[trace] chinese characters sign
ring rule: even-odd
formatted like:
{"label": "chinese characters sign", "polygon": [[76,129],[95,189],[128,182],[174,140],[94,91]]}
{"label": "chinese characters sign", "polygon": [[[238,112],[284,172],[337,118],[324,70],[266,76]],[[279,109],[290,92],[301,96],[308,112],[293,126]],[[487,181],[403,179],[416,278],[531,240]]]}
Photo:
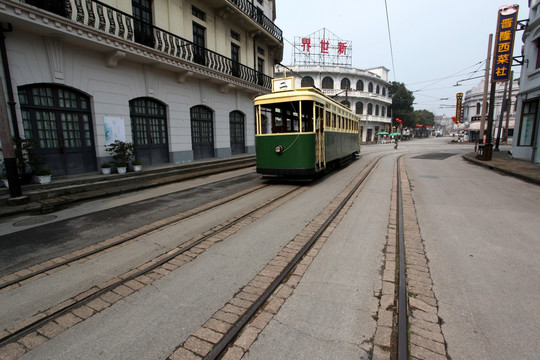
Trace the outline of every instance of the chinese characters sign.
{"label": "chinese characters sign", "polygon": [[514,40],[517,22],[517,18],[519,6],[517,5],[511,5],[507,6],[501,6],[498,13],[497,28],[495,42],[493,63],[492,70],[492,81],[495,82],[508,80],[511,72]]}
{"label": "chinese characters sign", "polygon": [[340,39],[328,30],[323,28],[319,31],[306,36],[299,37],[295,37],[294,50],[295,60],[295,64],[308,65],[337,65],[352,66],[352,42]]}
{"label": "chinese characters sign", "polygon": [[463,93],[457,93],[456,96],[456,111],[455,120],[453,119],[456,124],[460,123],[462,119],[462,105]]}

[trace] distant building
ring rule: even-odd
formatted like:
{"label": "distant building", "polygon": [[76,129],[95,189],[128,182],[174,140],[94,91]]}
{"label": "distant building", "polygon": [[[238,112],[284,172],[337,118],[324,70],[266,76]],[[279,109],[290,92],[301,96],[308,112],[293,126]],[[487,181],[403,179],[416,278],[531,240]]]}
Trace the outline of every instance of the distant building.
{"label": "distant building", "polygon": [[513,142],[512,151],[514,157],[538,163],[540,162],[540,152],[538,148],[540,143],[540,133],[538,113],[539,109],[540,91],[540,1],[529,1],[530,6],[528,24],[522,36],[523,44],[522,50],[523,58],[523,64],[521,69],[520,84],[520,90],[518,94],[517,116],[515,125],[516,131]]}
{"label": "distant building", "polygon": [[[463,130],[469,131],[469,141],[474,142],[479,139],[481,126],[482,107],[484,95],[484,81],[482,80],[475,86],[466,92],[463,101]],[[519,79],[513,79],[512,94],[510,94],[510,87],[507,85],[507,90],[506,97],[511,99],[511,105],[509,109],[505,109],[503,114],[501,138],[507,128],[506,120],[508,119],[508,128],[507,137],[512,138],[514,130],[514,126],[516,114],[516,96],[519,90]],[[496,137],[501,117],[501,109],[503,100],[505,83],[499,82],[496,86],[494,109],[493,127],[492,132],[494,138]],[[484,126],[484,132],[487,128],[487,116],[489,107],[490,93],[490,86],[488,86],[486,109],[486,116]]]}
{"label": "distant building", "polygon": [[361,116],[362,141],[374,141],[378,132],[383,131],[392,132],[391,109],[392,100],[389,94],[389,86],[388,77],[389,69],[384,67],[362,70],[344,66],[298,65],[291,65],[288,70],[278,65],[276,71],[276,76],[295,76],[295,87],[314,87],[320,89],[323,93],[339,102],[348,106]]}
{"label": "distant building", "polygon": [[146,165],[188,162],[206,158],[219,158],[255,152],[253,97],[270,92],[275,63],[282,61],[283,49],[282,31],[275,25],[275,0],[240,1],[220,0],[170,1],[160,0],[68,0],[64,1],[22,0],[3,0],[0,9],[0,21],[4,29],[9,74],[2,73],[2,80],[11,79],[11,88],[6,86],[6,96],[14,93],[16,130],[25,138],[32,138],[37,145],[36,151],[55,175],[70,175],[97,171],[99,164],[110,159],[104,145],[115,139],[133,142],[139,159]]}

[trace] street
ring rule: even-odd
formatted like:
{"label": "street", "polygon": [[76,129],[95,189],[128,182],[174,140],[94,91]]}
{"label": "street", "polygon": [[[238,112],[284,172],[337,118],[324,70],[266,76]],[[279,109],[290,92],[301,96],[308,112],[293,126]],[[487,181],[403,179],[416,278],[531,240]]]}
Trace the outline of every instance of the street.
{"label": "street", "polygon": [[[192,217],[152,231],[138,239],[76,263],[12,289],[0,290],[0,325],[5,329],[51,309],[93,287],[97,288],[131,272],[218,226],[285,192],[294,191],[268,212],[253,215],[212,242],[184,256],[185,260],[145,283],[133,286],[129,292],[116,290],[115,298],[102,307],[83,305],[90,311],[85,318],[78,309],[76,322],[54,320],[59,329],[54,336],[42,329],[0,349],[0,359],[22,358],[27,359],[175,359],[182,348],[200,356],[204,351],[189,344],[192,333],[200,339],[212,317],[253,279],[265,273],[265,265],[282,262],[280,251],[292,239],[301,235],[334,198],[376,157],[384,156],[339,221],[330,231],[279,309],[267,319],[267,324],[243,349],[245,359],[369,359],[373,354],[373,340],[377,327],[376,316],[380,298],[395,160],[400,156],[404,160],[438,307],[438,313],[448,357],[452,359],[536,359],[540,317],[536,309],[540,295],[540,247],[538,243],[540,203],[540,187],[466,162],[461,156],[472,151],[474,145],[451,143],[449,138],[431,138],[400,142],[396,151],[393,144],[363,145],[361,158],[351,164],[309,184],[275,183],[262,179],[249,169],[192,180],[170,186],[79,204],[58,213],[52,222],[23,227],[20,232],[13,224],[33,218],[29,216],[1,220],[0,229],[3,251],[11,252],[15,263],[2,256],[9,274],[57,255],[72,252],[127,231],[129,226],[148,227],[161,220],[251,188],[256,190]],[[101,228],[94,240],[87,230],[79,240],[76,229],[99,224]],[[110,225],[125,218],[124,230],[113,229]],[[66,234],[59,242],[51,229]],[[127,214],[117,206],[134,205]],[[42,234],[38,242],[24,237]],[[27,245],[17,247],[14,238]]]}

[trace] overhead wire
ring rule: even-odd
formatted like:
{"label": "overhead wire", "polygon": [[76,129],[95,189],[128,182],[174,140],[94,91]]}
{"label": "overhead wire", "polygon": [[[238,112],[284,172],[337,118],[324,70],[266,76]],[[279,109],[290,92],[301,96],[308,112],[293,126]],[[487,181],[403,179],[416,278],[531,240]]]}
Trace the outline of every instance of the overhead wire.
{"label": "overhead wire", "polygon": [[390,24],[388,10],[387,0],[385,0],[385,4],[386,16],[388,33],[390,50],[392,66],[394,81],[396,81],[396,73],[394,59],[392,41],[390,28]]}

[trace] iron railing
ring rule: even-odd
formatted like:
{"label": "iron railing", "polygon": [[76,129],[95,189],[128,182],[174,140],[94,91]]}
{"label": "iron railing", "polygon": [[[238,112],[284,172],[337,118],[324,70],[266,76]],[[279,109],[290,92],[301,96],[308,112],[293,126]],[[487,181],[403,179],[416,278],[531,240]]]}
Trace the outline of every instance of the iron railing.
{"label": "iron railing", "polygon": [[[95,0],[64,0],[64,6],[58,6],[58,1],[50,0],[27,0],[25,2],[69,19],[75,22],[98,30],[117,37],[149,47],[168,55],[185,61],[204,66],[210,69],[223,74],[233,76],[247,82],[271,89],[271,77],[203,47],[197,45],[192,42],[153,25],[139,20],[128,14]],[[244,5],[245,0],[231,0],[232,3],[240,3],[239,8]],[[270,20],[261,18],[264,23]]]}
{"label": "iron railing", "polygon": [[283,42],[282,30],[274,24],[272,20],[265,16],[262,11],[247,0],[227,0],[233,4],[239,9],[247,15],[254,20],[260,25],[269,33],[277,39],[278,41]]}

